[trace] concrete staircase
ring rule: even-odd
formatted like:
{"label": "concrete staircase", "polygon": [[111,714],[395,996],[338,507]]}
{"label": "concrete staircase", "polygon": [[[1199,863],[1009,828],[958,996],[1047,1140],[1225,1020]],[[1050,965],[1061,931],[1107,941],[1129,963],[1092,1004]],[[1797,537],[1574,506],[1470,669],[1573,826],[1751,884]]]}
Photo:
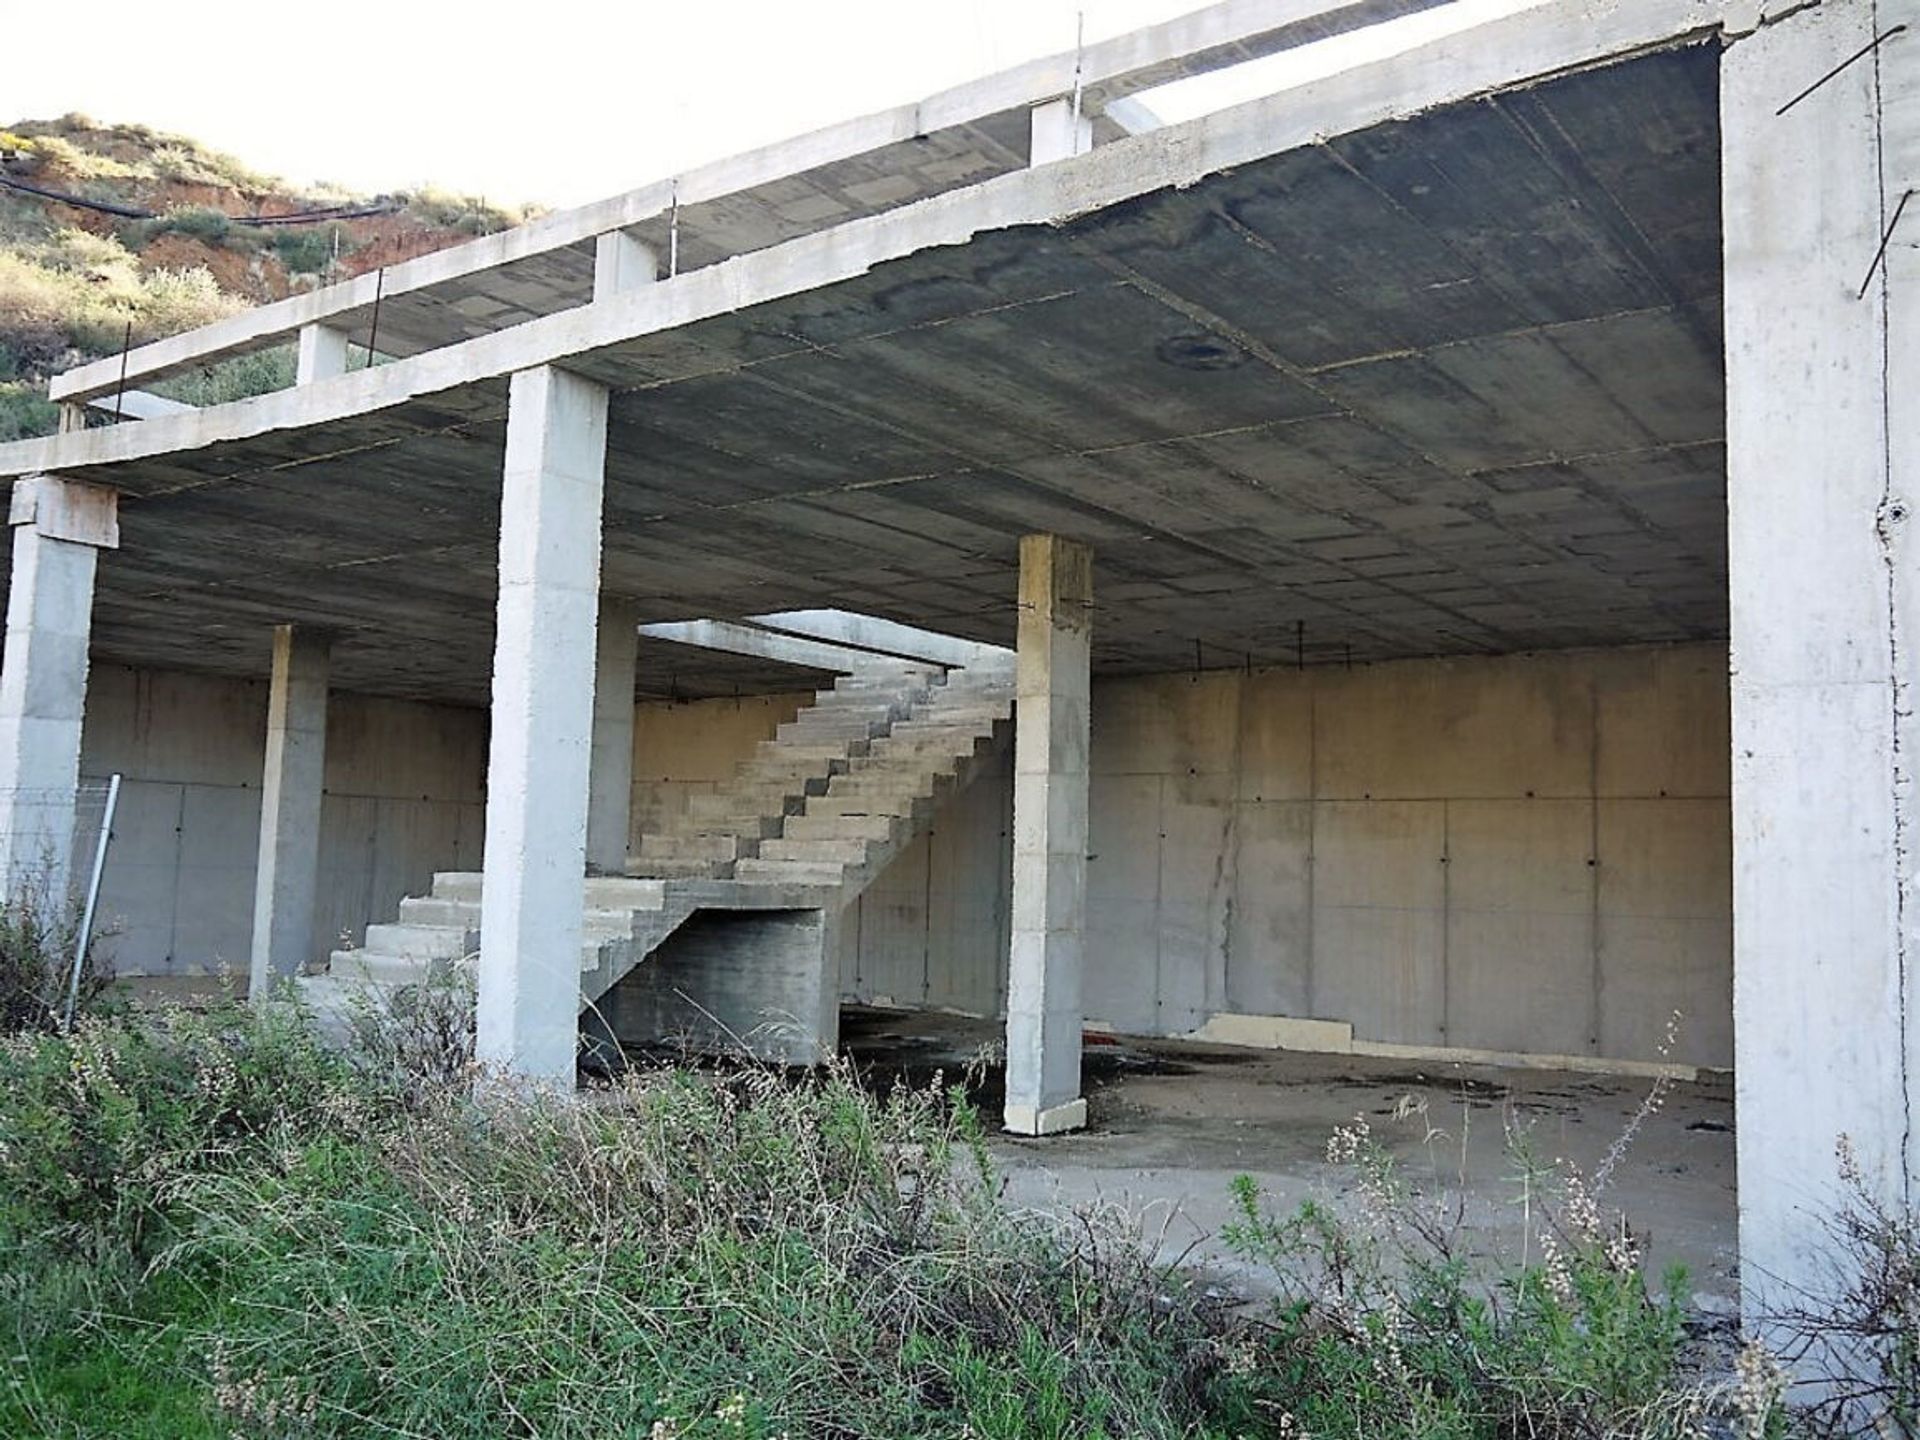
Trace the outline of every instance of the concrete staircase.
{"label": "concrete staircase", "polygon": [[[1013,697],[1013,656],[989,652],[963,668],[879,660],[843,677],[741,763],[731,781],[712,793],[692,796],[685,814],[642,836],[624,876],[584,876],[586,926],[580,959],[582,1007],[592,1006],[699,912],[820,911],[835,915],[862,892],[951,795],[963,788],[1009,731]],[[480,947],[480,872],[436,873],[429,895],[403,899],[396,923],[370,925],[363,948],[333,952],[325,973],[301,979],[307,1002],[322,1015],[343,1013],[370,996],[445,974]]]}

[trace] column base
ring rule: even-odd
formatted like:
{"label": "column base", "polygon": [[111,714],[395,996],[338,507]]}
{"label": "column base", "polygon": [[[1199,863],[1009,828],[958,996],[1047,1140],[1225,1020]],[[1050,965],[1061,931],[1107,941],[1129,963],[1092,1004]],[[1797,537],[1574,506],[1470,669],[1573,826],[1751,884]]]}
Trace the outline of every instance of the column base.
{"label": "column base", "polygon": [[1083,1096],[1056,1106],[1044,1108],[1010,1103],[1006,1105],[1003,1118],[1004,1128],[1010,1133],[1034,1137],[1040,1137],[1084,1129],[1087,1123],[1087,1105]]}

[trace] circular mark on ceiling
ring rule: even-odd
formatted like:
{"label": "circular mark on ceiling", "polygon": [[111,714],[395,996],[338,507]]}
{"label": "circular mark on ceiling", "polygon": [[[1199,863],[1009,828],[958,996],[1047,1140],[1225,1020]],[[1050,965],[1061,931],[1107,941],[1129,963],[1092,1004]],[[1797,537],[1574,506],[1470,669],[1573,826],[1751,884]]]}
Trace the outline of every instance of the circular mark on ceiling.
{"label": "circular mark on ceiling", "polygon": [[1162,362],[1178,368],[1197,371],[1216,371],[1233,369],[1243,364],[1248,357],[1245,351],[1216,335],[1205,333],[1193,333],[1173,336],[1162,340],[1155,348],[1156,357]]}

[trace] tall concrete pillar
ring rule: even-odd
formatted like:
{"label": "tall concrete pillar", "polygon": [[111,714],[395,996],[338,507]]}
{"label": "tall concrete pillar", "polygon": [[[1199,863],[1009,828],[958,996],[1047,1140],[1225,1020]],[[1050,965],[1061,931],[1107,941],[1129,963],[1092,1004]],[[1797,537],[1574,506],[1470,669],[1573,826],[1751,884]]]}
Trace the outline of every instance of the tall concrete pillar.
{"label": "tall concrete pillar", "polygon": [[0,881],[9,897],[31,890],[55,904],[64,904],[71,870],[73,833],[87,683],[90,630],[98,550],[118,548],[117,495],[112,490],[38,474],[15,481],[11,496],[12,564],[3,661],[0,665]]}
{"label": "tall concrete pillar", "polygon": [[526,1081],[570,1087],[574,1074],[582,947],[585,858],[608,397],[605,388],[549,366],[516,373],[511,382],[501,520],[500,567],[488,780],[476,1050],[482,1062]]}
{"label": "tall concrete pillar", "polygon": [[1085,929],[1090,707],[1091,551],[1081,544],[1049,535],[1029,535],[1021,540],[1014,757],[1014,827],[1005,1126],[1027,1136],[1055,1133],[1084,1126],[1087,1108],[1081,1094],[1081,978]]}
{"label": "tall concrete pillar", "polygon": [[283,624],[275,629],[252,934],[249,996],[257,1000],[270,997],[278,980],[300,973],[313,954],[318,880],[331,643],[328,637],[304,627]]}
{"label": "tall concrete pillar", "polygon": [[1915,809],[1915,681],[1920,678],[1920,430],[1911,411],[1920,380],[1920,203],[1894,224],[1904,188],[1920,182],[1920,49],[1899,40],[1787,103],[1901,20],[1920,30],[1917,0],[1827,7],[1801,11],[1734,41],[1723,55],[1722,94],[1732,704],[1736,1071],[1741,1266],[1747,1320],[1758,1327],[1801,1287],[1825,1288],[1841,1276],[1822,1220],[1842,1188],[1836,1145],[1846,1136],[1867,1185],[1892,1203],[1914,1197],[1916,1025],[1920,1025],[1919,815]]}
{"label": "tall concrete pillar", "polygon": [[635,606],[623,600],[605,599],[600,606],[594,688],[586,864],[598,874],[624,875],[628,852],[632,787],[638,621]]}

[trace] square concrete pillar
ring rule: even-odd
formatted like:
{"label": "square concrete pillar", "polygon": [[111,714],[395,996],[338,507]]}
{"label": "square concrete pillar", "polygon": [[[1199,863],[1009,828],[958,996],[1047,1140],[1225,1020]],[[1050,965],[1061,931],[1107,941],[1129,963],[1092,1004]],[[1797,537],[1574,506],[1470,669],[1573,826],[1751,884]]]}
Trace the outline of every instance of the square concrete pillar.
{"label": "square concrete pillar", "polygon": [[1005,1126],[1016,1134],[1045,1135],[1084,1126],[1087,1111],[1080,1087],[1082,966],[1085,930],[1090,708],[1091,551],[1081,544],[1045,534],[1021,540],[1014,757],[1014,827]]}
{"label": "square concrete pillar", "polygon": [[299,329],[296,356],[296,384],[304,384],[345,373],[348,367],[349,339],[346,332],[319,323],[310,323]]}
{"label": "square concrete pillar", "polygon": [[594,282],[594,295],[597,299],[655,282],[659,277],[660,268],[658,258],[650,247],[622,231],[612,231],[596,237]]}
{"label": "square concrete pillar", "polygon": [[499,585],[488,780],[476,1050],[481,1062],[524,1081],[570,1088],[574,1078],[582,955],[584,885],[608,397],[605,388],[550,366],[517,373],[511,382],[501,519]]}
{"label": "square concrete pillar", "polygon": [[272,996],[276,983],[301,972],[313,957],[323,794],[331,641],[306,627],[282,625],[275,629],[252,934],[249,997],[258,1001]]}
{"label": "square concrete pillar", "polygon": [[1845,1134],[1868,1186],[1896,1207],[1915,1200],[1916,1027],[1920,1027],[1920,820],[1914,787],[1920,740],[1913,713],[1920,666],[1920,433],[1910,409],[1920,387],[1920,207],[1912,204],[1885,246],[1903,188],[1920,179],[1920,49],[1898,40],[1840,71],[1780,114],[1787,102],[1901,21],[1920,30],[1920,3],[1823,7],[1800,11],[1731,42],[1722,59],[1734,878],[1735,1040],[1741,1268],[1749,1324],[1847,1278],[1823,1222],[1843,1192],[1835,1146]]}
{"label": "square concrete pillar", "polygon": [[1030,166],[1037,166],[1083,154],[1091,150],[1093,142],[1093,127],[1090,118],[1076,112],[1075,103],[1071,98],[1062,98],[1032,107],[1030,114]]}
{"label": "square concrete pillar", "polygon": [[8,898],[30,890],[56,906],[67,900],[88,672],[91,617],[98,550],[118,548],[117,495],[112,491],[45,474],[16,480],[11,494],[12,562],[3,662],[0,666],[0,878]]}
{"label": "square concrete pillar", "polygon": [[636,705],[637,610],[630,602],[611,599],[601,601],[596,655],[586,864],[595,874],[624,875],[629,843]]}

